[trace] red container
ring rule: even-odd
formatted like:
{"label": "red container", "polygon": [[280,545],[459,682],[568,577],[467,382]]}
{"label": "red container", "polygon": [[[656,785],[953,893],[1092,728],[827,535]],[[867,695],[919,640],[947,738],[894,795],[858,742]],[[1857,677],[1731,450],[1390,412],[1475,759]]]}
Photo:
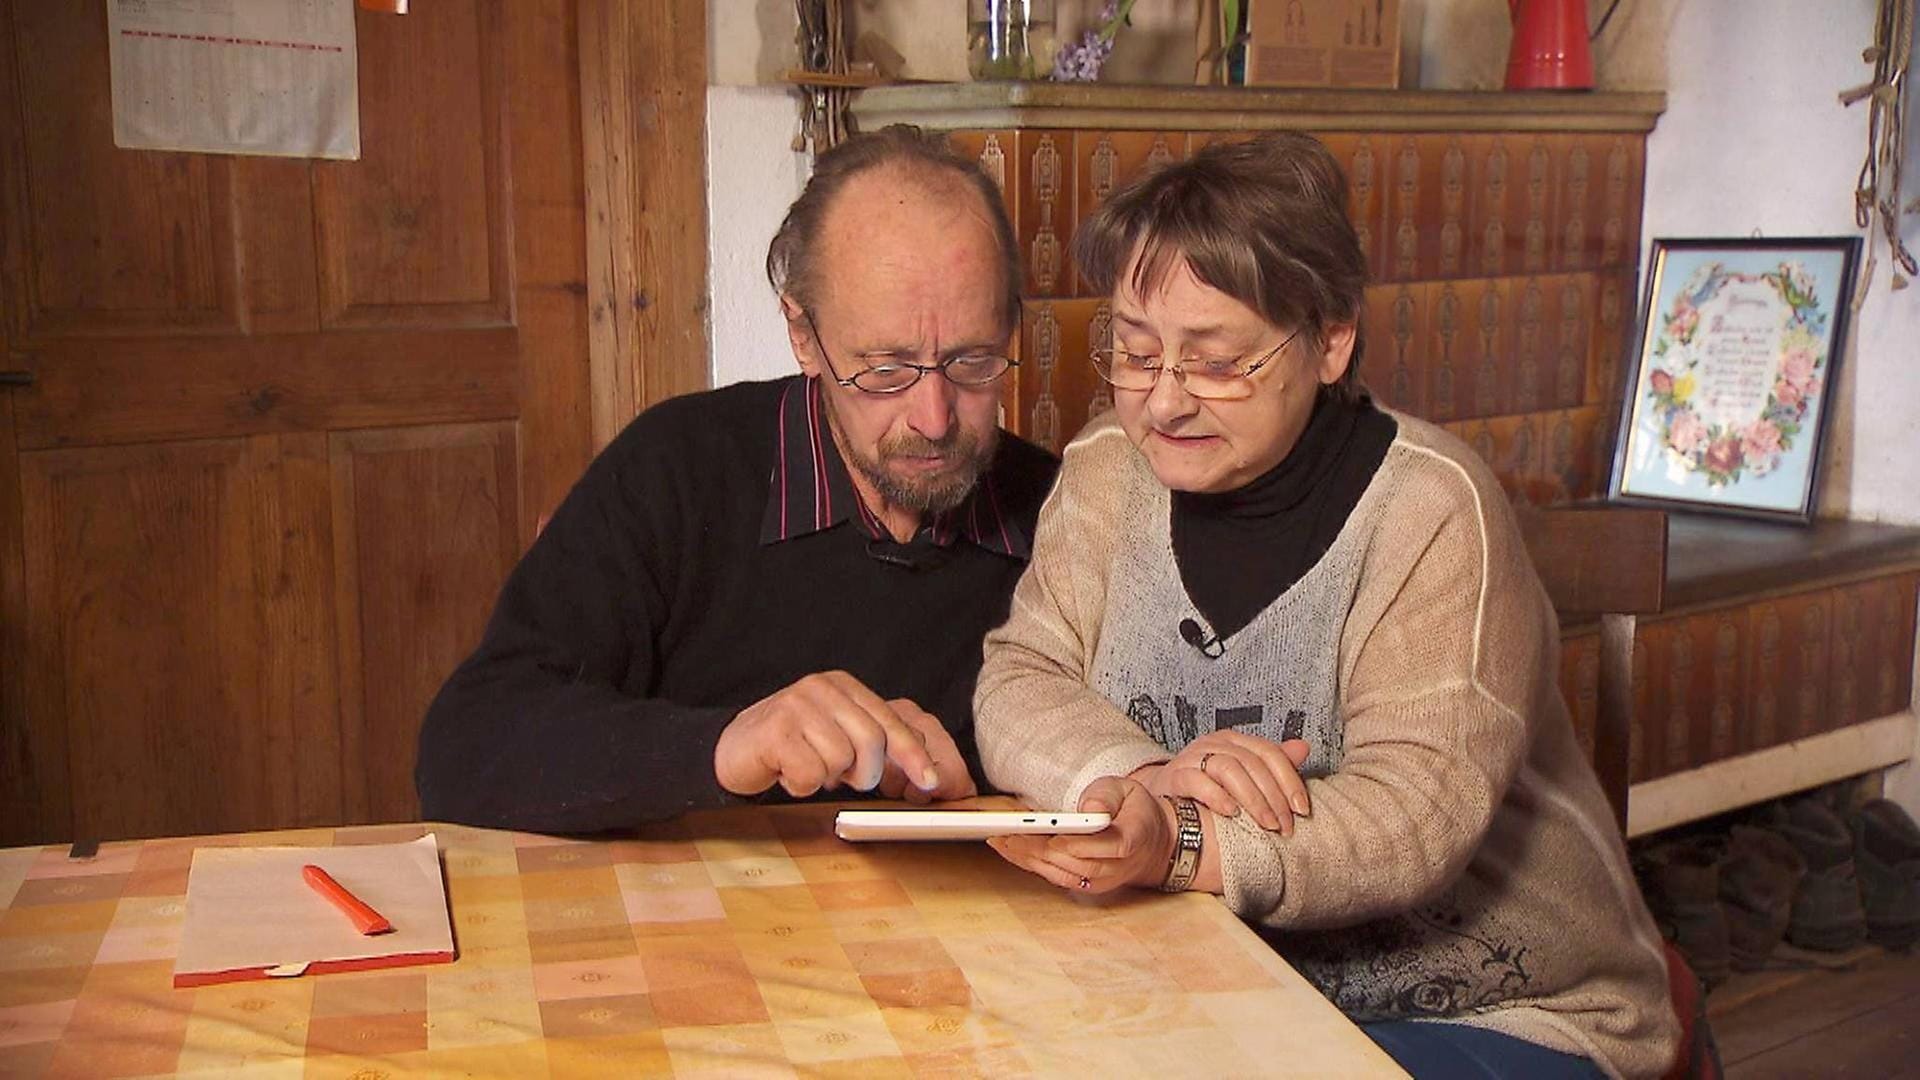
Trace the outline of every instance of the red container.
{"label": "red container", "polygon": [[1510,0],[1513,35],[1505,81],[1506,90],[1552,89],[1592,89],[1594,78],[1584,0]]}

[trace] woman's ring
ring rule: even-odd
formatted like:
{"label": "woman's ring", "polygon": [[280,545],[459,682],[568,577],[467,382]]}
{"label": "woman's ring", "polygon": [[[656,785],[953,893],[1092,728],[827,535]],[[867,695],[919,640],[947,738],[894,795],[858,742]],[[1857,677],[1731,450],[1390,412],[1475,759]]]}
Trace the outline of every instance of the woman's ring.
{"label": "woman's ring", "polygon": [[1089,878],[1085,876],[1079,877],[1078,887],[1083,890],[1086,890],[1090,888],[1091,882]]}
{"label": "woman's ring", "polygon": [[1200,760],[1198,767],[1201,772],[1205,773],[1207,768],[1207,764],[1215,752],[1205,752]]}

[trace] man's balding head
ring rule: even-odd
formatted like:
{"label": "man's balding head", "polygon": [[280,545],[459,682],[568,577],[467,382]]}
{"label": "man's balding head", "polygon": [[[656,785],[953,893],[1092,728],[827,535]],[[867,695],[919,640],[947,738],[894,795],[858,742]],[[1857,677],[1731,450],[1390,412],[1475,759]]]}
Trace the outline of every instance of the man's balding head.
{"label": "man's balding head", "polygon": [[[999,299],[1003,326],[1009,333],[1017,323],[1020,300],[1020,272],[1016,240],[997,185],[972,162],[954,152],[941,135],[930,135],[908,125],[893,125],[874,133],[857,135],[819,157],[807,186],[791,207],[768,249],[767,275],[775,291],[808,311],[817,306],[826,291],[824,247],[829,219],[847,188],[866,189],[884,183],[900,197],[892,208],[871,198],[871,191],[861,192],[860,210],[872,207],[918,214],[931,207],[960,212],[984,224],[998,249],[1002,288]],[[845,235],[847,222],[834,222],[834,234]],[[902,227],[915,228],[914,223],[901,220]],[[917,226],[938,225],[938,219]]]}

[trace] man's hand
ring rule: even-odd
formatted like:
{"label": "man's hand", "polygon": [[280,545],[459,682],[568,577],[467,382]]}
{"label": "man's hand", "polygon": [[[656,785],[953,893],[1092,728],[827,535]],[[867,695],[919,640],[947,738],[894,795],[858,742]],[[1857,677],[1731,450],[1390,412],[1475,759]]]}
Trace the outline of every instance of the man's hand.
{"label": "man's hand", "polygon": [[1103,777],[1090,784],[1077,805],[1080,812],[1107,812],[1112,818],[1108,828],[1092,835],[1013,835],[988,839],[988,844],[1006,860],[1064,889],[1100,894],[1127,886],[1158,887],[1166,876],[1178,830],[1171,806],[1137,781],[1124,777]]}
{"label": "man's hand", "polygon": [[[714,752],[715,778],[725,790],[738,795],[757,795],[778,783],[790,796],[803,797],[844,784],[865,791],[880,786],[889,766],[899,770],[906,787],[928,792],[941,790],[945,777],[923,734],[871,690],[845,671],[810,674],[742,711],[723,732]],[[955,751],[948,769],[965,772]]]}
{"label": "man's hand", "polygon": [[1190,796],[1215,813],[1227,817],[1237,816],[1244,807],[1263,829],[1291,836],[1294,816],[1307,817],[1311,811],[1307,790],[1297,768],[1309,756],[1309,744],[1300,740],[1278,742],[1225,728],[1197,738],[1170,761],[1136,770],[1132,775],[1156,795]]}
{"label": "man's hand", "polygon": [[910,700],[899,697],[886,703],[922,742],[932,760],[940,778],[939,785],[930,792],[908,783],[900,766],[890,758],[878,788],[879,793],[888,798],[902,798],[916,804],[973,797],[979,793],[954,740],[938,719]]}

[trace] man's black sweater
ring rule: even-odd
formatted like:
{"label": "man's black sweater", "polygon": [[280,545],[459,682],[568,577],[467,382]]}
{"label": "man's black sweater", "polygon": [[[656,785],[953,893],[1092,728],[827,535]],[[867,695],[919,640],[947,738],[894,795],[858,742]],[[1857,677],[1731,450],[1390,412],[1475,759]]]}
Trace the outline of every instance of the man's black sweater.
{"label": "man's black sweater", "polygon": [[[1007,435],[972,502],[987,494],[994,537],[1012,539],[1012,555],[989,550],[957,528],[926,528],[910,545],[874,538],[852,495],[844,464],[820,425],[810,463],[792,460],[811,387],[798,377],[676,398],[643,413],[595,460],[509,578],[481,644],[441,689],[422,726],[416,781],[426,819],[552,832],[596,832],[734,802],[715,782],[712,757],[719,735],[740,710],[812,672],[845,669],[884,698],[907,697],[940,718],[979,778],[970,707],[985,632],[1005,619],[1036,517],[1058,465],[1050,454]],[[794,505],[796,488],[804,502],[838,503],[838,524],[824,516],[770,537],[762,531]],[[950,518],[979,522],[982,508],[969,503]],[[786,474],[810,469],[804,486]]]}

